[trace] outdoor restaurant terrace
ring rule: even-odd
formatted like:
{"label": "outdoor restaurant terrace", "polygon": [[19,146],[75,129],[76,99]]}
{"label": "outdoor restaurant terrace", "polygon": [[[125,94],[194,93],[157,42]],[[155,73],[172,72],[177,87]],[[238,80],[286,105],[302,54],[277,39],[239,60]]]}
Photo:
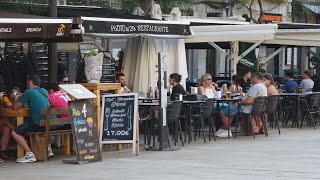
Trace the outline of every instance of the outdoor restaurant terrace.
{"label": "outdoor restaurant terrace", "polygon": [[[55,42],[74,42],[79,43],[79,53],[80,59],[77,65],[77,82],[59,86],[72,97],[68,108],[49,108],[42,111],[46,118],[40,125],[46,127],[45,132],[33,132],[29,134],[31,146],[38,160],[47,161],[49,156],[47,149],[49,142],[50,136],[61,136],[62,142],[57,142],[57,147],[62,147],[64,154],[68,156],[75,152],[76,160],[70,163],[81,163],[93,161],[102,161],[100,151],[114,147],[118,150],[122,150],[122,145],[132,148],[135,155],[139,154],[139,147],[143,146],[147,150],[162,150],[169,149],[181,142],[181,147],[195,142],[199,136],[205,144],[212,140],[220,141],[222,137],[228,138],[246,135],[255,138],[258,133],[268,137],[268,129],[276,127],[280,136],[282,127],[300,128],[304,126],[309,126],[315,129],[319,118],[320,93],[310,88],[305,91],[297,87],[288,91],[281,85],[270,84],[276,89],[275,95],[269,96],[265,95],[251,94],[254,90],[250,89],[259,83],[267,94],[266,80],[265,74],[253,73],[252,82],[248,80],[248,90],[244,87],[238,88],[239,84],[232,82],[236,89],[231,89],[231,83],[222,84],[218,85],[212,81],[214,77],[208,75],[202,76],[199,85],[192,87],[186,92],[187,67],[185,53],[185,43],[207,43],[212,47],[231,58],[231,75],[237,75],[236,68],[238,62],[261,44],[271,44],[291,46],[319,46],[319,41],[315,39],[312,44],[306,44],[308,40],[303,40],[304,33],[308,33],[307,37],[311,37],[313,33],[319,33],[316,27],[304,26],[313,30],[299,30],[296,25],[294,30],[284,30],[285,25],[279,24],[264,24],[258,25],[246,24],[236,24],[202,25],[192,26],[191,22],[147,20],[139,20],[129,21],[125,19],[93,17],[81,17],[62,19],[40,19],[0,18],[0,41],[7,43],[18,42],[36,42],[40,43]],[[127,49],[123,63],[122,70],[127,78],[127,84],[117,79],[114,60],[108,56],[109,50],[94,42],[82,42],[83,36],[106,39],[128,38]],[[24,124],[24,118],[31,115],[28,106],[18,110],[1,107],[0,112],[0,117],[17,118],[15,125]],[[22,80],[9,74],[3,74],[4,82],[10,87],[16,82],[24,83],[28,78],[24,76]],[[238,42],[252,42],[255,43],[239,56]],[[48,83],[52,81],[50,73],[46,76],[37,71],[29,70],[26,75],[40,75],[42,79]],[[50,127],[59,123],[71,125],[71,129],[55,131],[50,131]],[[231,54],[227,53],[217,44],[230,41]],[[14,56],[4,55],[1,60],[3,64],[2,68],[7,68],[4,62],[13,61],[18,58]],[[101,63],[91,59],[88,66],[87,62],[90,52],[95,56],[102,55]],[[55,122],[49,115],[70,114],[70,118],[60,118]],[[18,158],[24,155],[24,149],[18,145],[16,149]],[[29,60],[23,59],[25,68],[29,68],[27,62],[37,62],[41,57]],[[128,85],[133,93],[122,94],[123,90]],[[251,107],[249,111],[241,111],[241,105]],[[25,48],[21,47],[20,55],[26,58]],[[45,70],[51,71],[56,64],[48,65]],[[227,131],[227,135],[216,135],[223,130]],[[263,61],[268,61],[276,53],[272,53],[270,57],[266,57]],[[179,85],[181,91],[177,92],[173,89]],[[249,97],[255,97],[249,102],[245,99]],[[257,123],[260,129],[256,132]],[[98,79],[94,79],[97,75],[101,75]],[[33,53],[40,49],[34,48]]]}

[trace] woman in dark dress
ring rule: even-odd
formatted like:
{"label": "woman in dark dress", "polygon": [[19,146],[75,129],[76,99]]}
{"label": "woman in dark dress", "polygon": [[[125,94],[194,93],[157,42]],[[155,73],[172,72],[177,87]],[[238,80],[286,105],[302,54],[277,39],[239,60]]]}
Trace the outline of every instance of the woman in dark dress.
{"label": "woman in dark dress", "polygon": [[174,73],[170,75],[169,78],[170,85],[174,86],[173,87],[172,89],[171,98],[170,96],[171,101],[177,100],[180,94],[185,95],[186,93],[186,92],[183,86],[180,84],[181,80],[181,75],[178,74],[178,73]]}

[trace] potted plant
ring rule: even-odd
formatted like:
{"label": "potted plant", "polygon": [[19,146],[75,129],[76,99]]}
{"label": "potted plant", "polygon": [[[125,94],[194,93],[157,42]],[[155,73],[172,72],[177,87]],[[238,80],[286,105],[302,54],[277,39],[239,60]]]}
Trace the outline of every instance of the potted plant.
{"label": "potted plant", "polygon": [[102,75],[102,74],[103,54],[96,49],[86,52],[84,57],[85,67],[85,73],[87,80],[88,83],[99,83]]}

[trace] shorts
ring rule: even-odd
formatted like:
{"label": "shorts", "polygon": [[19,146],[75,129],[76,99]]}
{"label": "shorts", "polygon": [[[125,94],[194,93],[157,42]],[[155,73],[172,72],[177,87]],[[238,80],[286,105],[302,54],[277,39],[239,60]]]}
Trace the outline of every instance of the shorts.
{"label": "shorts", "polygon": [[29,119],[25,119],[23,124],[20,125],[15,128],[14,131],[18,134],[22,136],[26,136],[28,134],[26,133],[33,132],[43,132],[45,131],[45,127],[44,126],[40,126],[32,121],[32,120],[28,118]]}
{"label": "shorts", "polygon": [[[18,134],[22,136],[26,136],[28,132],[44,132],[45,130],[45,126],[40,126],[32,121],[31,119],[25,119],[23,124],[20,125],[13,130]],[[66,130],[71,129],[71,125],[70,124],[67,124],[63,125],[59,125],[50,127],[50,130]]]}
{"label": "shorts", "polygon": [[242,108],[237,107],[239,106],[230,105],[230,111],[228,111],[228,107],[223,108],[222,110],[226,117],[227,116],[233,116],[237,114],[238,113],[239,113],[243,112]]}
{"label": "shorts", "polygon": [[213,111],[214,110],[215,111],[219,111],[223,109],[223,108],[227,108],[228,106],[228,104],[226,103],[214,103]]}

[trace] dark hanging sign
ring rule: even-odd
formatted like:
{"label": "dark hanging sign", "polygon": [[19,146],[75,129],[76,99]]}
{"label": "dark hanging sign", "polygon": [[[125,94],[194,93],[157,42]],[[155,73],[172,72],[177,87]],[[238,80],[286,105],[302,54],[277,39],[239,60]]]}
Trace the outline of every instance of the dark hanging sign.
{"label": "dark hanging sign", "polygon": [[79,163],[84,163],[97,162],[102,161],[98,134],[97,131],[97,127],[95,109],[92,100],[88,99],[82,99],[84,100],[69,101],[69,105],[71,116],[71,122],[74,140],[76,147],[76,161]]}
{"label": "dark hanging sign", "polygon": [[[92,21],[84,20],[83,24],[86,33],[93,33],[114,34],[144,34],[165,35],[175,35],[186,36],[191,35],[191,31],[190,30],[189,25],[177,24],[164,24],[148,23],[142,22],[144,23],[119,22],[97,21]],[[161,21],[164,22],[166,21]]]}
{"label": "dark hanging sign", "polygon": [[131,93],[129,94],[120,94],[108,95],[102,96],[101,128],[100,135],[101,144],[133,144],[133,153],[138,155],[138,134],[137,129],[138,131],[137,114],[138,110],[137,103],[137,93]]}
{"label": "dark hanging sign", "polygon": [[72,27],[72,23],[47,23],[49,24],[42,23],[44,24],[38,23],[4,23],[0,24],[0,41],[5,41],[9,39],[26,39],[30,38],[30,40],[39,38],[40,39],[56,38],[57,39],[65,38],[70,36],[70,31]]}

